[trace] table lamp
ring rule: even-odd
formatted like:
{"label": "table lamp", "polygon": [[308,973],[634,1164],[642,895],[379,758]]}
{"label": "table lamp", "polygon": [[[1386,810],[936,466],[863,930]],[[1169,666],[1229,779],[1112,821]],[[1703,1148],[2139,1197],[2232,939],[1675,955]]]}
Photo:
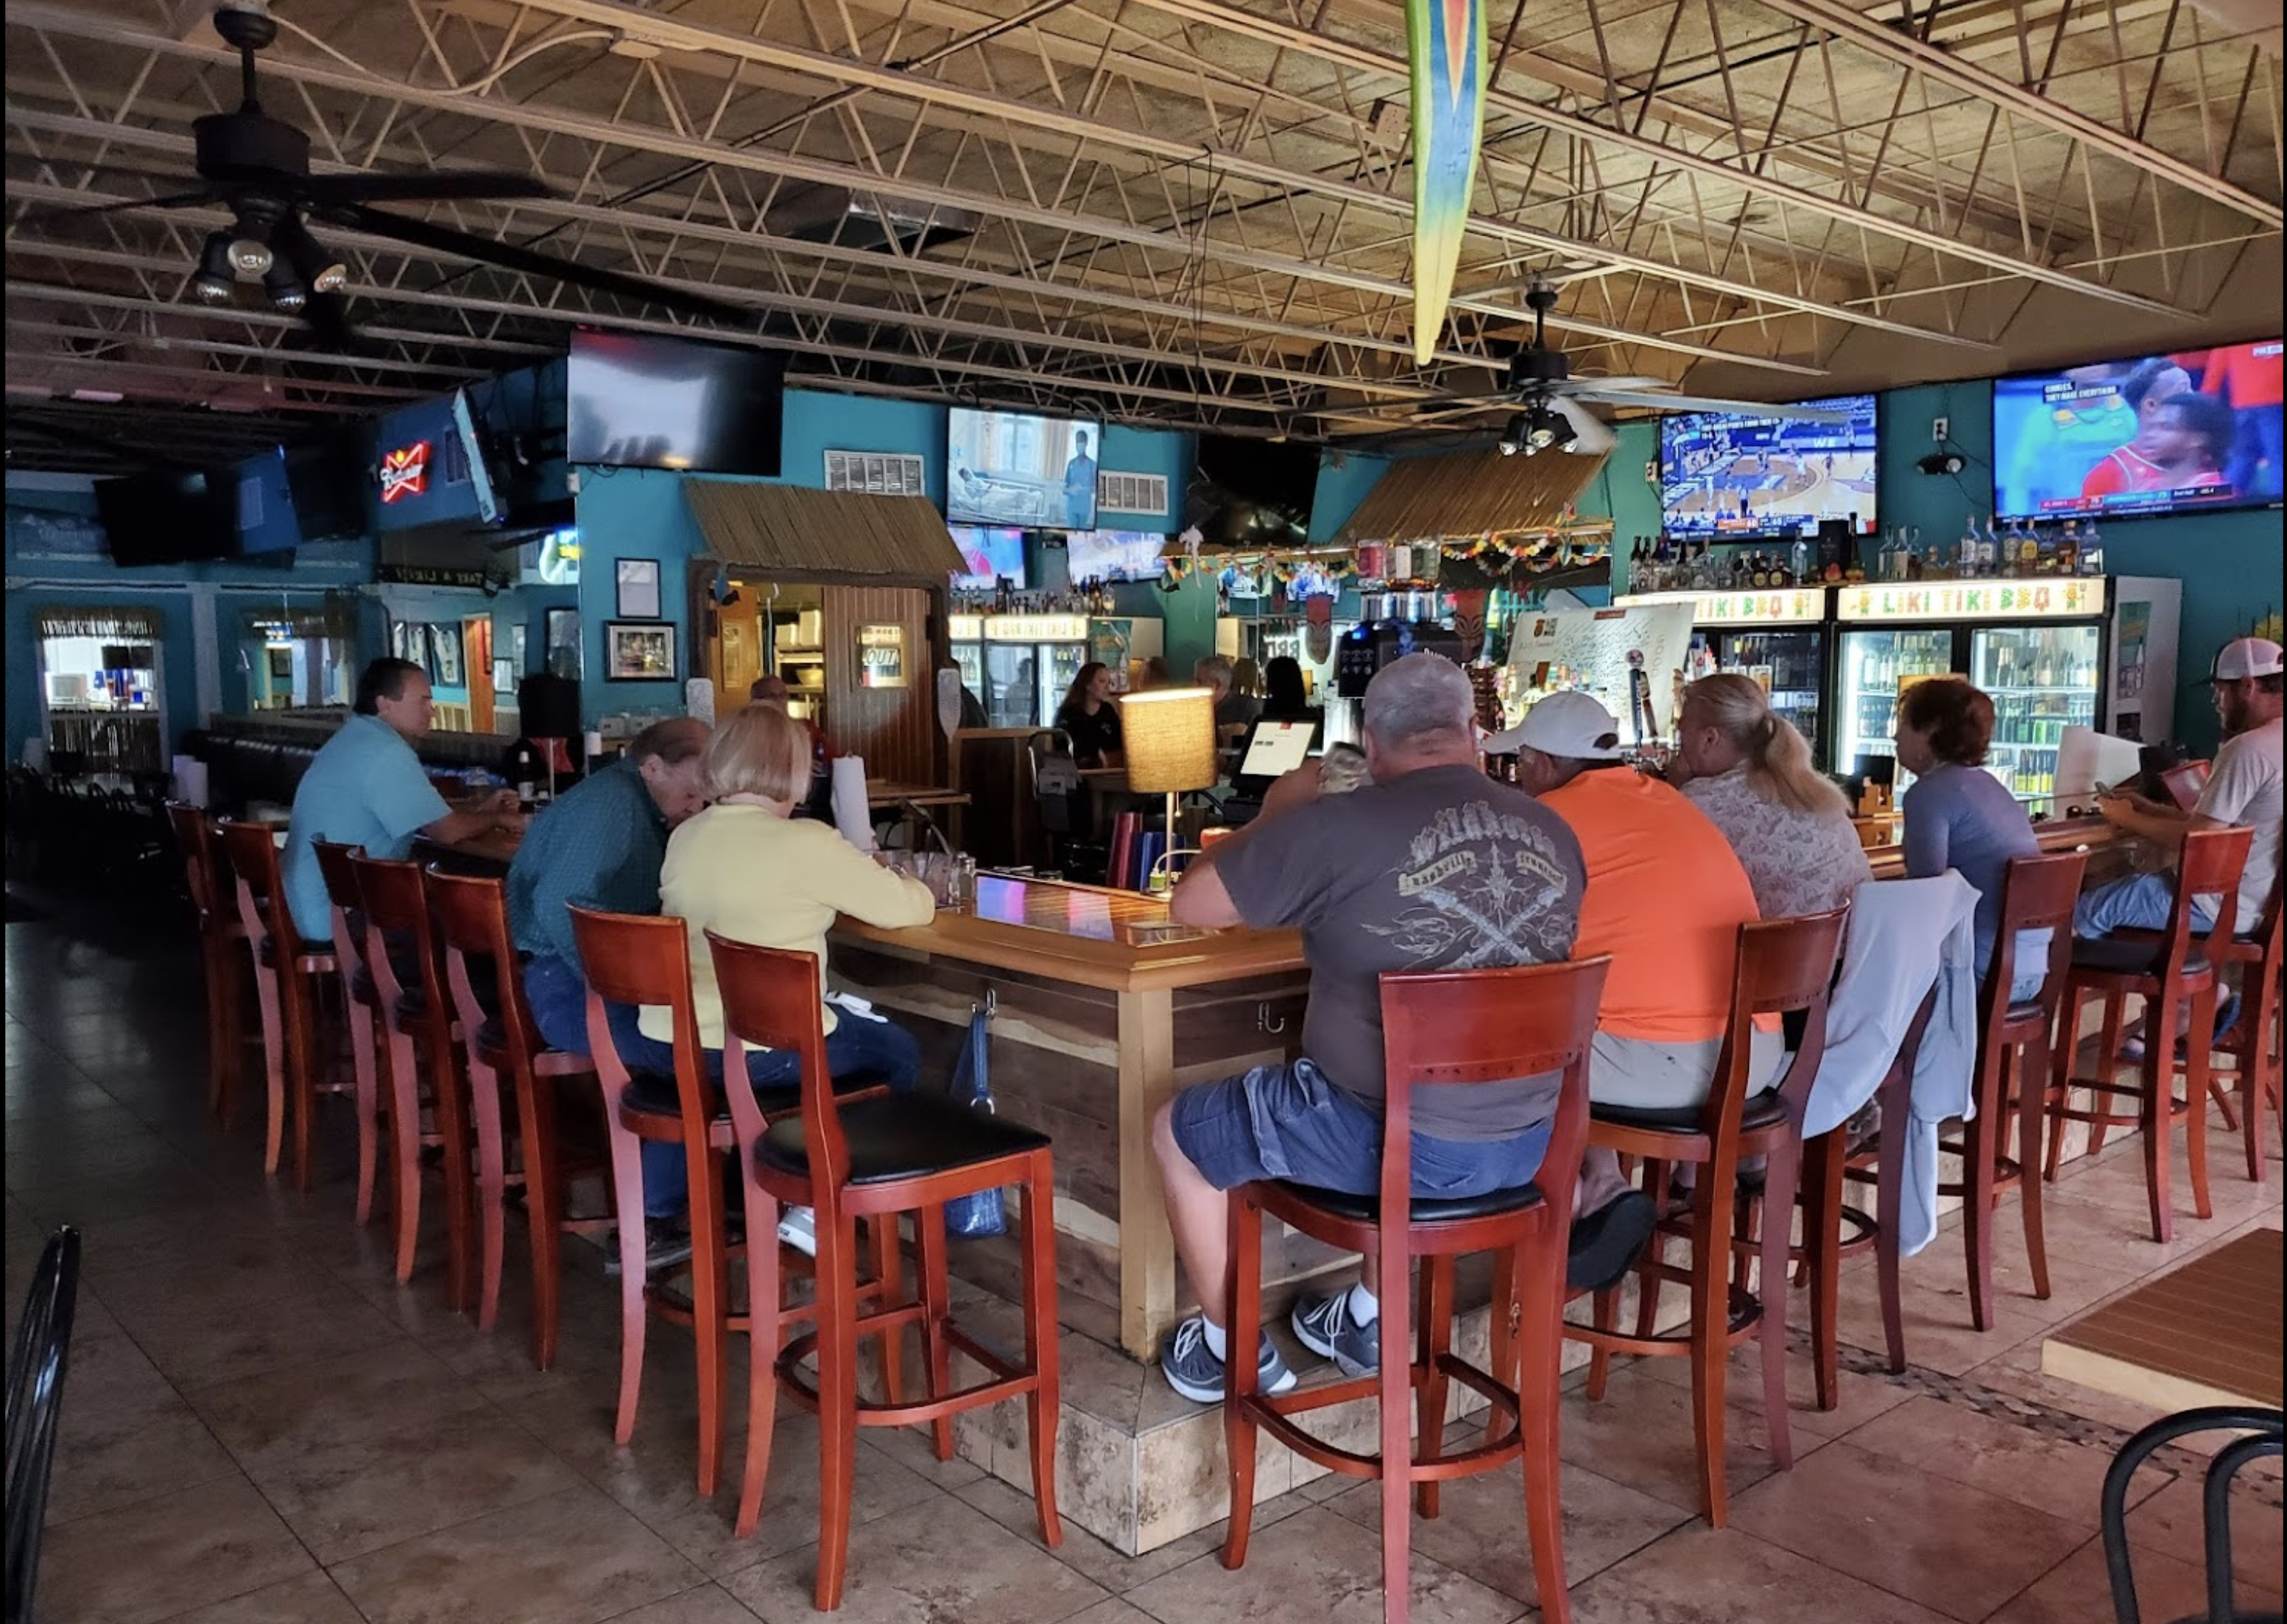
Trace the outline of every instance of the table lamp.
{"label": "table lamp", "polygon": [[1213,690],[1206,688],[1155,689],[1120,698],[1123,757],[1129,790],[1139,793],[1164,792],[1167,852],[1175,851],[1176,796],[1186,792],[1212,787],[1218,775]]}

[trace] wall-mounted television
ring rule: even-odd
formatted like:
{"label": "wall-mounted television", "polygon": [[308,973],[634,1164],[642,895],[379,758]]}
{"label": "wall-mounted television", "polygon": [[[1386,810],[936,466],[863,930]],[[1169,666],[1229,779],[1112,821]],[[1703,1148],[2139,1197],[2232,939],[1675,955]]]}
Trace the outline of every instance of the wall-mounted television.
{"label": "wall-mounted television", "polygon": [[1097,471],[1102,430],[1096,422],[954,406],[949,414],[946,516],[950,524],[1083,531],[1095,525]]}
{"label": "wall-mounted television", "polygon": [[1183,524],[1199,528],[1206,541],[1218,546],[1299,547],[1307,537],[1320,468],[1318,448],[1300,442],[1235,436],[1201,435],[1197,441],[1195,470],[1184,502]]}
{"label": "wall-mounted television", "polygon": [[172,469],[98,481],[94,487],[98,512],[113,560],[123,566],[164,564],[231,557],[239,548],[239,479],[234,469]]}
{"label": "wall-mounted television", "polygon": [[1166,572],[1166,560],[1161,556],[1167,538],[1156,532],[1094,530],[1072,532],[1068,539],[1068,573],[1071,580],[1136,581],[1157,579]]}
{"label": "wall-mounted television", "polygon": [[2278,340],[2111,361],[1998,379],[1993,387],[1994,511],[2001,520],[2097,516],[2126,516],[2280,504],[2282,498],[2282,342]]}
{"label": "wall-mounted television", "polygon": [[1668,534],[1719,542],[1815,536],[1823,520],[1849,521],[1855,514],[1863,534],[1877,529],[1876,397],[1867,394],[1820,399],[1803,404],[1848,413],[1841,423],[1812,422],[1745,413],[1697,413],[1663,416],[1660,424],[1664,531]]}
{"label": "wall-mounted television", "polygon": [[576,464],[652,468],[687,472],[772,477],[779,473],[785,356],[774,351],[582,330],[573,335],[568,370],[567,461]]}
{"label": "wall-mounted television", "polygon": [[369,453],[354,428],[332,430],[310,442],[284,449],[286,480],[301,540],[313,541],[363,535],[368,528],[373,484]]}
{"label": "wall-mounted television", "polygon": [[951,579],[954,588],[978,590],[993,588],[1001,579],[1007,578],[1017,591],[1027,587],[1023,531],[1015,528],[955,525],[948,528],[968,566]]}

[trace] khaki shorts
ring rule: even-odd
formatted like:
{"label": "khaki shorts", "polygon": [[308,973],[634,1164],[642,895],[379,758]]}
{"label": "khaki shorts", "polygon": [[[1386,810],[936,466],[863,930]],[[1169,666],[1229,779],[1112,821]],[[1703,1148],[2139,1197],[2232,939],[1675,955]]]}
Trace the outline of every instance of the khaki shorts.
{"label": "khaki shorts", "polygon": [[[1588,1090],[1593,1103],[1636,1109],[1669,1109],[1697,1107],[1705,1101],[1722,1046],[1721,1038],[1689,1043],[1666,1043],[1615,1037],[1599,1030],[1592,1041]],[[1789,1058],[1780,1032],[1756,1030],[1753,1035],[1749,1069],[1749,1095],[1764,1092],[1777,1082]]]}

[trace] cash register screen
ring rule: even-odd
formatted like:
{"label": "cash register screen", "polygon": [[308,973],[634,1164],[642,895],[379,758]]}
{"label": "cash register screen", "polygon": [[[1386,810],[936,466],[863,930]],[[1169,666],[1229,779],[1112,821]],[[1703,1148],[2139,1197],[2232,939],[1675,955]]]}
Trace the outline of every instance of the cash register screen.
{"label": "cash register screen", "polygon": [[1245,780],[1271,780],[1304,764],[1316,730],[1313,719],[1290,721],[1258,720],[1254,725],[1236,778]]}

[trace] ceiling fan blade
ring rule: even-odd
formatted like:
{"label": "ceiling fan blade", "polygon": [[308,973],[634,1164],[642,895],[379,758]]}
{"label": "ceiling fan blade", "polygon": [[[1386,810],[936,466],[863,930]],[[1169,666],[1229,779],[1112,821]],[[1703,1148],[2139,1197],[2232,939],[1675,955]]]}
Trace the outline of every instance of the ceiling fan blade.
{"label": "ceiling fan blade", "polygon": [[1665,391],[1672,390],[1676,386],[1667,380],[1649,376],[1624,376],[1620,377],[1587,377],[1572,379],[1567,387],[1570,392],[1578,395],[1589,390]]}
{"label": "ceiling fan blade", "polygon": [[1516,405],[1516,398],[1505,393],[1469,397],[1448,397],[1418,404],[1416,408],[1406,413],[1408,422],[1427,422],[1498,410]]}
{"label": "ceiling fan blade", "polygon": [[[167,209],[187,208],[215,201],[218,195],[218,190],[210,185],[194,191],[123,200],[103,204],[59,209],[53,212],[63,217],[85,217],[145,209]],[[184,177],[163,177],[168,184],[181,185]]]}
{"label": "ceiling fan blade", "polygon": [[327,216],[352,227],[481,263],[573,284],[708,319],[746,325],[756,313],[724,301],[670,288],[632,276],[351,202],[328,209]]}
{"label": "ceiling fan blade", "polygon": [[446,171],[429,175],[333,174],[297,177],[292,185],[306,206],[323,209],[365,203],[437,200],[471,200],[541,198],[553,195],[552,189],[535,177],[509,170]]}
{"label": "ceiling fan blade", "polygon": [[1780,420],[1840,425],[1850,421],[1849,412],[1841,409],[1624,391],[1596,390],[1574,391],[1574,398],[1605,404],[1662,411],[1727,413]]}
{"label": "ceiling fan blade", "polygon": [[1617,438],[1612,429],[1595,416],[1576,399],[1560,394],[1553,398],[1551,404],[1554,409],[1566,419],[1573,430],[1574,438],[1564,449],[1571,454],[1593,457],[1609,452],[1617,445]]}

